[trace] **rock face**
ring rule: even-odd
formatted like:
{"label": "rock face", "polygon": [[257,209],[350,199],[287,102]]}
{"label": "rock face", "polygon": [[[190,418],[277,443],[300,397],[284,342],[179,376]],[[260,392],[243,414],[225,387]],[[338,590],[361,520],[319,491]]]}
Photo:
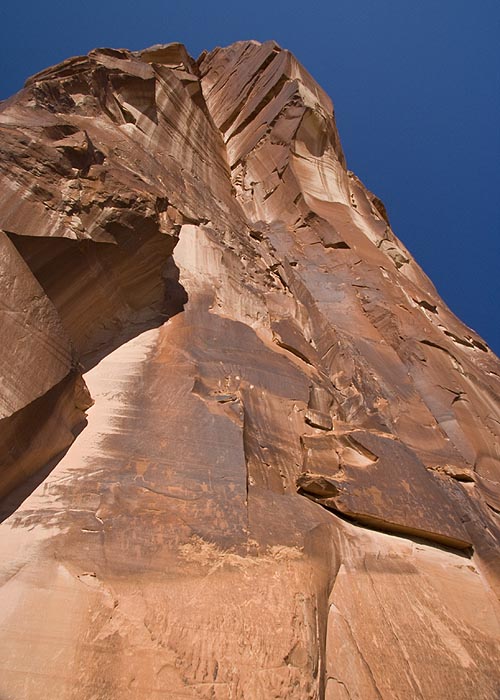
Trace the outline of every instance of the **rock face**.
{"label": "rock face", "polygon": [[102,48],[31,77],[23,91],[0,105],[0,316],[3,334],[0,409],[0,697],[5,700],[72,699],[340,700],[497,699],[500,695],[499,549],[500,537],[500,363],[484,342],[449,311],[433,286],[392,231],[384,206],[346,167],[329,98],[291,54],[274,44],[248,41],[190,58],[182,45],[155,46],[137,53]]}

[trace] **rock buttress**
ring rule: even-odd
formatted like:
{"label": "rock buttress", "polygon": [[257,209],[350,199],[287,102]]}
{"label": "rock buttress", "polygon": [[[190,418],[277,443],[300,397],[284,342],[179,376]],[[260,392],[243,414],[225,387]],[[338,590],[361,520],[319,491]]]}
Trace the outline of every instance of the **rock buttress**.
{"label": "rock buttress", "polygon": [[[293,56],[273,42],[241,42],[192,59],[179,43],[138,51],[100,49],[41,72],[1,108],[0,216],[6,347],[0,428],[4,522],[0,529],[0,695],[15,698],[177,698],[314,700],[499,697],[498,648],[499,439],[499,362],[483,341],[453,316],[392,229],[383,204],[347,169],[329,98]],[[55,467],[47,461],[69,445],[89,403],[81,373],[95,402],[88,412],[87,425]],[[39,452],[25,435],[41,435]]]}

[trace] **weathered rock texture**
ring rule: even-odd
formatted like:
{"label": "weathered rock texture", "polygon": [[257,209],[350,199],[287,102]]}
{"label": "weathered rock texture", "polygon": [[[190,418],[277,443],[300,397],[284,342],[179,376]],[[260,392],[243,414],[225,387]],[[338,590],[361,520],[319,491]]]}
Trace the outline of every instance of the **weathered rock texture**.
{"label": "weathered rock texture", "polygon": [[2,700],[93,699],[319,700],[496,699],[500,696],[498,599],[500,522],[500,363],[483,341],[448,310],[433,286],[392,231],[383,205],[346,167],[329,98],[294,57],[273,43],[241,42],[192,59],[181,45],[156,46],[139,53],[104,49],[62,63],[31,78],[22,92],[0,105],[0,309],[2,328],[0,419],[0,485],[3,523],[0,528],[0,696]]}

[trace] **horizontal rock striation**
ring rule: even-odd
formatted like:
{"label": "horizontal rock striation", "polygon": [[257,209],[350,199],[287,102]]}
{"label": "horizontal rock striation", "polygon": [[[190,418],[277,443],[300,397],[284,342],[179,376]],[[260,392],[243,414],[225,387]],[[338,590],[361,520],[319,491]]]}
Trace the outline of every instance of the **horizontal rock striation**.
{"label": "horizontal rock striation", "polygon": [[499,696],[500,363],[485,343],[452,314],[391,228],[385,206],[346,167],[330,99],[292,55],[273,42],[246,41],[191,58],[181,44],[158,45],[140,52],[98,49],[30,77],[23,91],[0,105],[0,317],[6,343],[0,362],[0,511],[0,697],[20,699],[171,698],[326,700],[495,699]]}

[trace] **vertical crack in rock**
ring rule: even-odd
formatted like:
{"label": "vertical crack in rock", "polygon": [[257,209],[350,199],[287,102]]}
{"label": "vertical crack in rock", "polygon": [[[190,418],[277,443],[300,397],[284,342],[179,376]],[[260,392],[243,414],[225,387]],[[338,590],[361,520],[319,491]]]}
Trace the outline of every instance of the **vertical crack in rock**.
{"label": "vertical crack in rock", "polygon": [[21,700],[73,699],[76,678],[79,698],[159,698],[329,700],[336,698],[497,698],[499,690],[500,365],[486,344],[451,313],[393,230],[384,204],[347,168],[329,97],[291,54],[272,42],[244,41],[191,58],[182,44],[157,45],[139,52],[99,48],[30,77],[21,93],[0,104],[0,313],[4,342],[0,363],[0,496],[0,695]]}

